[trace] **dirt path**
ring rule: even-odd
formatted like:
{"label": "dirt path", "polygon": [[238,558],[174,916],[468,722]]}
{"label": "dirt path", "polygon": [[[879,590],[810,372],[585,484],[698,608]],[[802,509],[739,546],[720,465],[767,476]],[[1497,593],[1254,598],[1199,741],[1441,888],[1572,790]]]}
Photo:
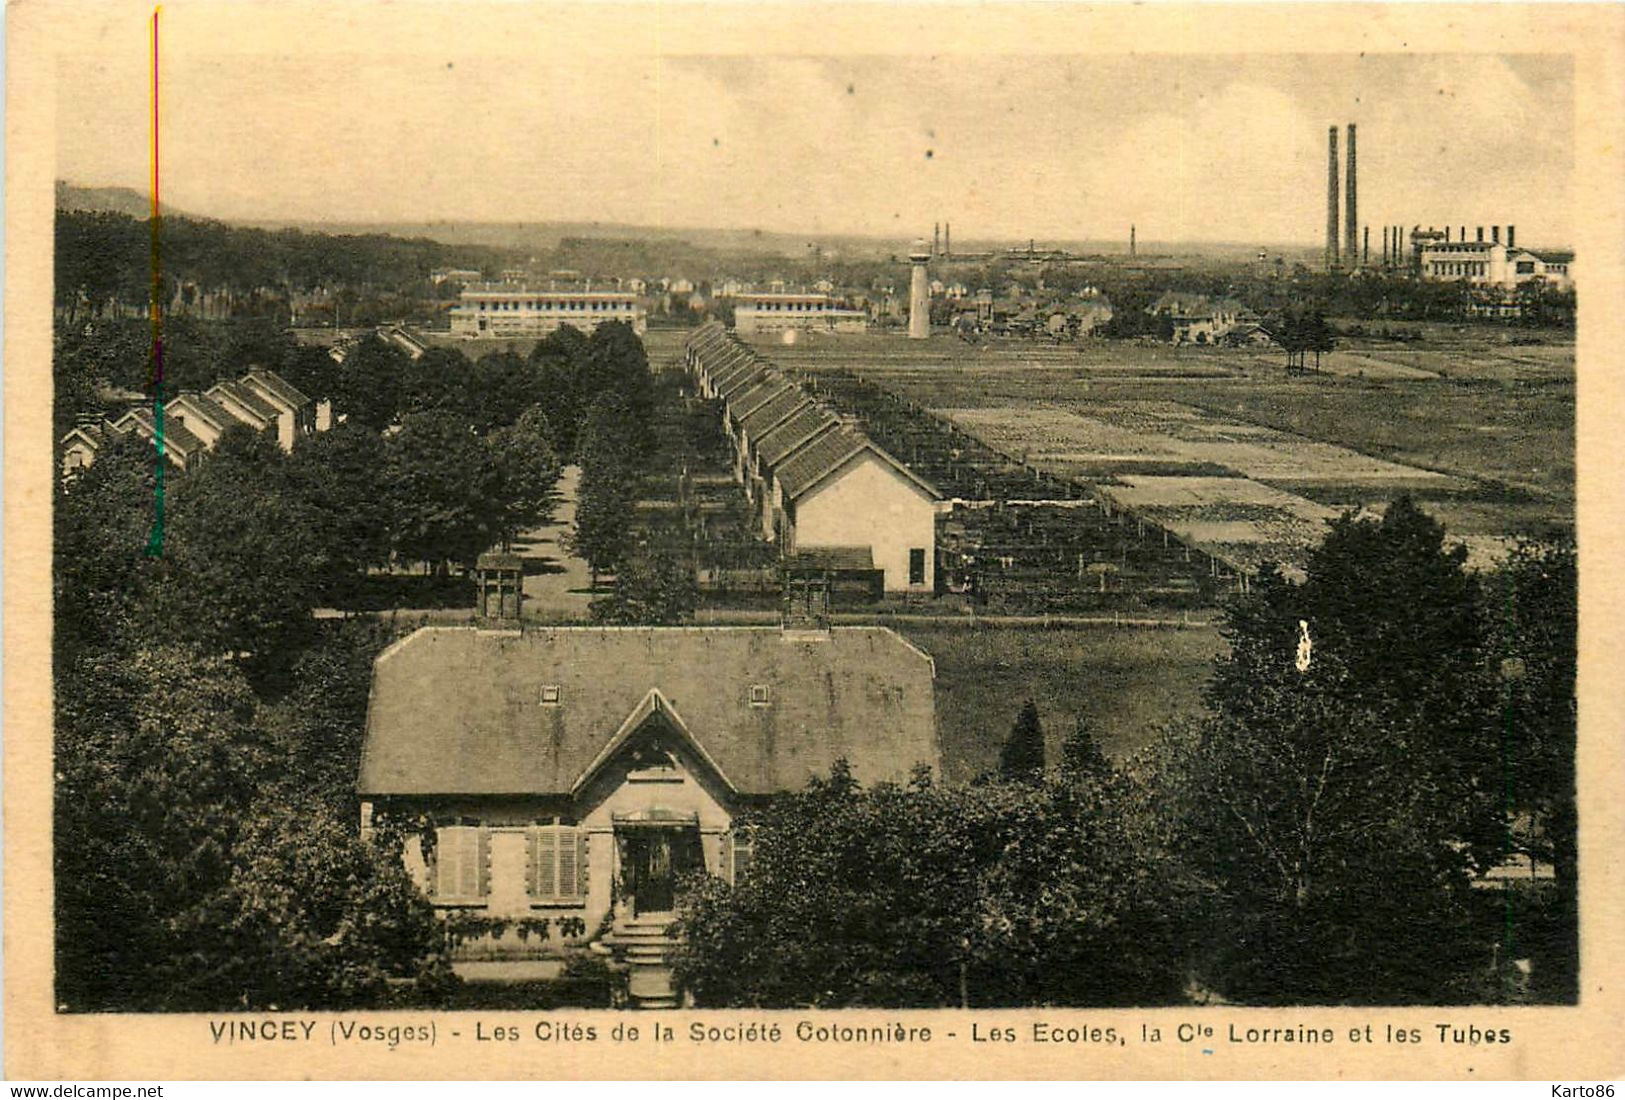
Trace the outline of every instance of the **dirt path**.
{"label": "dirt path", "polygon": [[551,522],[520,534],[512,545],[513,551],[525,560],[523,617],[549,621],[586,620],[592,596],[589,590],[590,574],[587,563],[567,551],[564,541],[574,522],[580,478],[580,468],[568,465],[562,472],[557,489],[558,499]]}

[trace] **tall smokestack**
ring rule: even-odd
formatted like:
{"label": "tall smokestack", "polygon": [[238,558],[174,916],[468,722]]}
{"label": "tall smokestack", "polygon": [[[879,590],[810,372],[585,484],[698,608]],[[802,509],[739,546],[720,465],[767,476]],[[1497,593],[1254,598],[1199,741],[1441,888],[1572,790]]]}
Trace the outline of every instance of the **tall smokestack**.
{"label": "tall smokestack", "polygon": [[1500,243],[1500,226],[1491,226],[1492,234],[1492,243]]}
{"label": "tall smokestack", "polygon": [[1451,242],[1451,228],[1447,225],[1444,229],[1444,240],[1447,244]]}
{"label": "tall smokestack", "polygon": [[944,222],[943,253],[945,257],[951,256],[951,222]]}
{"label": "tall smokestack", "polygon": [[1367,225],[1363,227],[1363,241],[1361,265],[1363,268],[1369,266],[1370,240],[1370,227]]}
{"label": "tall smokestack", "polygon": [[1476,243],[1482,243],[1484,239],[1484,230],[1482,226],[1476,227]]}
{"label": "tall smokestack", "polygon": [[1136,237],[1137,227],[1131,223],[1130,250],[1129,254],[1132,259],[1136,256],[1137,242]]}
{"label": "tall smokestack", "polygon": [[1357,195],[1356,126],[1351,122],[1347,127],[1347,163],[1344,190],[1346,207],[1345,214],[1345,225],[1346,241],[1344,262],[1351,271],[1359,266],[1359,253]]}
{"label": "tall smokestack", "polygon": [[1338,130],[1335,125],[1329,128],[1328,143],[1327,217],[1325,265],[1328,272],[1336,271],[1339,266],[1339,175],[1338,152]]}
{"label": "tall smokestack", "polygon": [[1383,265],[1386,266],[1390,263],[1389,240],[1389,227],[1385,225],[1383,228],[1382,245],[1382,257]]}
{"label": "tall smokestack", "polygon": [[1507,225],[1507,238],[1506,243],[1509,251],[1515,247],[1515,225]]}

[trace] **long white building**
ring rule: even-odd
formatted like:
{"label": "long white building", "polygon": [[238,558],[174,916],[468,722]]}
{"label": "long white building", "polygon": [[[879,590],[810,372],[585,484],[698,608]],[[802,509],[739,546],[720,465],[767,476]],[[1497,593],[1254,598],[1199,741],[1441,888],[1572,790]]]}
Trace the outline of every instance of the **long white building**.
{"label": "long white building", "polygon": [[450,311],[451,334],[469,339],[496,339],[546,336],[567,324],[587,332],[608,321],[628,322],[640,336],[646,331],[646,315],[635,294],[616,291],[534,289],[522,284],[500,283],[472,285],[461,292],[459,304]]}
{"label": "long white building", "polygon": [[800,331],[863,332],[866,326],[867,316],[864,311],[842,307],[830,295],[819,293],[745,293],[734,297],[735,331],[742,335],[771,334],[794,330]]}

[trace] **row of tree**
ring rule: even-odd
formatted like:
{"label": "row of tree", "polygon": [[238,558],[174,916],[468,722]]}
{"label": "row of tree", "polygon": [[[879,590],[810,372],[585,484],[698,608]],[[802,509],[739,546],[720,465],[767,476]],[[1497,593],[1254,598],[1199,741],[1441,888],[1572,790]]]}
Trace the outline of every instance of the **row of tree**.
{"label": "row of tree", "polygon": [[[119,213],[61,210],[55,218],[55,303],[58,312],[69,324],[109,314],[143,311],[149,303],[155,262],[161,266],[164,302],[186,306],[190,291],[230,293],[247,316],[277,312],[285,319],[289,296],[319,288],[350,291],[353,298],[382,291],[417,299],[438,296],[428,279],[434,267],[499,268],[509,261],[501,250],[382,235],[345,235],[239,227],[216,221],[174,216],[164,216],[155,239],[152,223]],[[281,305],[278,312],[259,308],[274,301]]]}
{"label": "row of tree", "polygon": [[[738,886],[695,881],[684,904],[682,974],[703,1004],[786,1007],[1161,1003],[1210,995],[1254,1003],[1426,1003],[1575,998],[1577,953],[1574,803],[1575,562],[1572,547],[1525,546],[1495,575],[1470,574],[1433,520],[1401,500],[1381,520],[1342,518],[1296,584],[1270,574],[1228,612],[1229,653],[1215,665],[1207,715],[1173,725],[1149,748],[1113,766],[1083,728],[1067,739],[1058,768],[1046,769],[1036,709],[1023,708],[995,775],[967,788],[938,787],[922,774],[910,785],[859,789],[844,769],[757,814],[752,868]],[[1555,885],[1502,898],[1472,886],[1474,876],[1517,853],[1556,867]],[[1514,959],[1533,957],[1533,989],[1525,989]]]}

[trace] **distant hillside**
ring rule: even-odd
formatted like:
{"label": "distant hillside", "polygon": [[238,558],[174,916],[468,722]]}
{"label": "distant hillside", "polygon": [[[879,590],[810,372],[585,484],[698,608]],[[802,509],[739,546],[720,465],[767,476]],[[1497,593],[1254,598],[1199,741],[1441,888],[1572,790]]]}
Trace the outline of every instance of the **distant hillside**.
{"label": "distant hillside", "polygon": [[[150,197],[146,194],[127,187],[89,187],[58,180],[55,185],[55,205],[57,210],[102,213],[117,213],[144,221],[150,216]],[[161,209],[165,215],[181,217],[197,217],[164,202]]]}

